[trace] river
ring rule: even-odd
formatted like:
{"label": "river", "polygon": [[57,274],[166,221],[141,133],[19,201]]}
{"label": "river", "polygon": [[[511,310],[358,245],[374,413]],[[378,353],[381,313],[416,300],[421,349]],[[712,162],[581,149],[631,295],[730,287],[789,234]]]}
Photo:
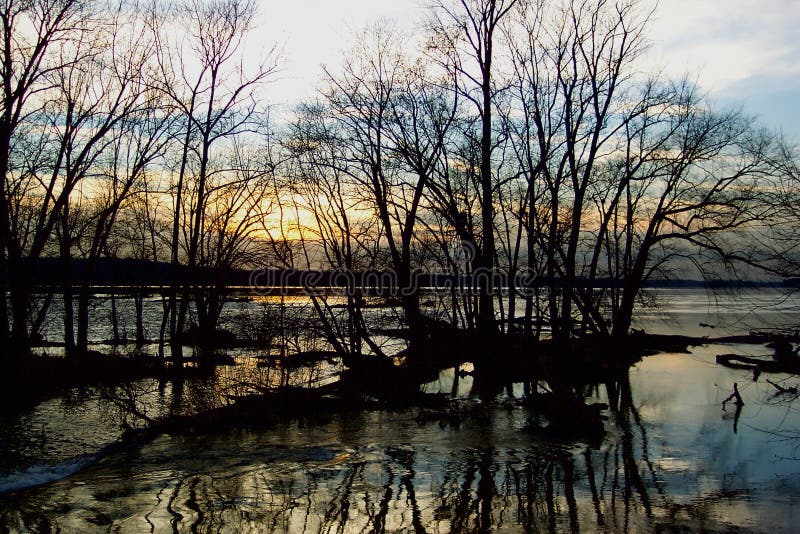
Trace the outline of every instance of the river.
{"label": "river", "polygon": [[[236,429],[210,435],[194,433],[163,435],[143,444],[103,453],[101,447],[119,437],[119,408],[96,389],[88,388],[3,415],[0,450],[0,529],[14,531],[113,532],[359,532],[382,531],[450,532],[479,531],[681,532],[708,531],[794,532],[800,518],[800,399],[780,393],[766,379],[787,387],[798,386],[798,378],[780,374],[753,379],[752,372],[725,368],[715,363],[716,354],[729,353],[770,357],[764,346],[705,344],[686,353],[667,353],[645,357],[620,381],[587,389],[587,400],[609,404],[605,437],[599,445],[556,442],[532,430],[535,418],[519,399],[521,385],[489,402],[469,396],[470,377],[461,378],[457,396],[447,413],[418,409],[321,414],[260,429]],[[640,313],[638,327],[654,332],[715,336],[786,323],[798,324],[799,298],[766,289],[709,300],[703,291],[681,289],[654,291],[664,304],[659,313]],[[176,404],[175,384],[142,381],[136,391],[155,414]],[[208,404],[197,384],[181,385],[181,406]],[[449,391],[455,374],[451,368],[423,389]],[[745,403],[737,418],[734,405],[721,406],[736,382]]]}

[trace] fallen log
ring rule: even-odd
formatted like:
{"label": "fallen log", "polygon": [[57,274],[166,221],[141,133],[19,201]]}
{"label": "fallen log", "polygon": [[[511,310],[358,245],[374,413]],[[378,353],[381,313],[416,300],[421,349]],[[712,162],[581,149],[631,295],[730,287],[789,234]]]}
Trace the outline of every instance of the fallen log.
{"label": "fallen log", "polygon": [[793,362],[780,361],[759,359],[735,354],[723,354],[715,356],[717,363],[735,369],[774,373],[800,374],[800,364]]}

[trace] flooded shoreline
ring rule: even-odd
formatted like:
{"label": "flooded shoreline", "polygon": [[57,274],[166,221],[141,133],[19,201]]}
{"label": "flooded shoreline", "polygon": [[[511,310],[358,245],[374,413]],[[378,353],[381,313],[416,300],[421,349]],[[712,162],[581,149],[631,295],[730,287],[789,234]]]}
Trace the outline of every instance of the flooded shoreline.
{"label": "flooded shoreline", "polygon": [[[737,527],[747,531],[790,532],[800,494],[800,442],[777,437],[781,431],[800,428],[796,407],[774,399],[772,387],[762,382],[743,386],[746,407],[735,433],[731,415],[719,407],[732,382],[743,379],[742,373],[716,366],[712,357],[718,347],[705,347],[692,354],[664,354],[649,357],[632,369],[628,392],[621,392],[619,405],[611,408],[607,437],[597,450],[580,443],[558,444],[525,431],[531,413],[508,398],[489,403],[462,399],[472,415],[459,421],[427,420],[419,409],[396,412],[373,411],[330,417],[327,422],[286,422],[264,430],[234,430],[221,434],[164,435],[140,447],[119,451],[63,480],[0,498],[0,518],[11,529],[37,524],[72,531],[104,531],[112,527],[127,531],[193,527],[201,530],[294,532],[301,527],[309,531],[418,530],[445,532],[487,528],[511,532],[520,530],[634,532],[651,531],[668,526],[724,532]],[[597,388],[594,399],[609,402],[607,389]]]}
{"label": "flooded shoreline", "polygon": [[[618,379],[587,385],[581,393],[586,404],[606,405],[603,440],[593,445],[578,437],[567,441],[548,436],[541,414],[530,402],[525,382],[512,383],[490,400],[474,396],[471,366],[446,369],[420,389],[426,394],[450,394],[445,408],[358,409],[279,419],[263,427],[228,427],[215,432],[190,429],[119,447],[111,446],[124,433],[121,424],[142,426],[144,422],[124,410],[121,398],[152,416],[195,413],[225,403],[224,393],[253,379],[241,370],[281,373],[253,364],[228,367],[211,376],[178,381],[150,379],[112,388],[88,387],[42,402],[21,414],[4,415],[0,472],[0,524],[5,530],[121,531],[180,530],[260,532],[398,530],[449,532],[469,530],[620,532],[692,530],[776,532],[791,531],[800,489],[800,405],[762,378],[754,382],[753,373],[719,366],[714,357],[722,352],[769,359],[770,349],[761,345],[707,344],[685,352],[648,355]],[[791,319],[795,302],[759,293],[710,305],[702,292],[677,291],[666,295],[671,322],[664,322],[665,313],[641,314],[639,326],[649,331],[728,335],[769,323],[778,315]],[[745,402],[740,414],[722,404],[736,382]],[[794,377],[777,373],[766,378],[787,387],[797,385]]]}

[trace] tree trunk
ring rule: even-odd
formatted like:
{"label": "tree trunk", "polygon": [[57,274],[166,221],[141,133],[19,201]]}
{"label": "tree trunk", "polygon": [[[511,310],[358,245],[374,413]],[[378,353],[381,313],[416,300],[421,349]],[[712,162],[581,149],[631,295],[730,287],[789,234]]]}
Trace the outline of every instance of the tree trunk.
{"label": "tree trunk", "polygon": [[119,331],[119,325],[116,301],[116,295],[112,286],[110,293],[110,302],[111,306],[110,317],[112,328],[113,344],[116,346],[120,344],[121,339]]}
{"label": "tree trunk", "polygon": [[11,349],[12,353],[19,355],[29,355],[31,347],[30,341],[28,313],[32,295],[32,288],[31,271],[28,261],[22,260],[12,271],[10,290],[11,310],[12,314]]}
{"label": "tree trunk", "polygon": [[492,123],[491,60],[491,50],[486,50],[486,62],[483,67],[482,92],[483,99],[480,177],[482,198],[481,200],[482,242],[481,253],[477,261],[479,269],[485,276],[478,276],[479,290],[478,330],[488,334],[496,332],[496,326],[492,288],[493,282],[492,277],[495,255],[493,189],[491,169],[492,139]]}
{"label": "tree trunk", "polygon": [[549,316],[551,329],[551,337],[558,340],[561,336],[561,328],[559,319],[558,292],[559,294],[556,277],[556,254],[558,233],[558,217],[559,201],[557,191],[551,190],[550,208],[551,212],[550,217],[550,226],[548,232],[547,263],[548,297]]}
{"label": "tree trunk", "polygon": [[90,288],[87,282],[82,282],[78,291],[78,323],[76,349],[76,354],[85,355],[88,351],[88,335],[89,315],[90,293]]}
{"label": "tree trunk", "polygon": [[165,357],[165,341],[169,319],[171,315],[169,306],[170,300],[169,298],[162,297],[162,318],[159,331],[158,346],[158,354],[159,358],[164,359]]}
{"label": "tree trunk", "polygon": [[144,297],[142,288],[138,288],[134,296],[135,311],[136,317],[136,323],[135,342],[137,347],[142,347],[145,342],[143,322],[143,299]]}
{"label": "tree trunk", "polygon": [[635,298],[639,291],[631,281],[626,281],[617,316],[614,321],[612,332],[612,336],[617,337],[621,337],[628,334],[632,323],[632,319],[635,302]]}
{"label": "tree trunk", "polygon": [[6,254],[4,246],[0,243],[0,342],[4,343],[9,340],[10,335],[8,306],[7,293],[7,282],[8,276],[5,255]]}
{"label": "tree trunk", "polygon": [[177,311],[173,310],[173,319],[171,323],[170,344],[171,357],[174,361],[176,365],[182,365],[183,359],[183,342],[184,328],[188,311],[189,300],[187,291],[185,288],[181,293],[180,301],[176,303]]}
{"label": "tree trunk", "polygon": [[7,297],[7,292],[14,292],[10,283],[12,274],[11,263],[6,257],[10,258],[10,222],[6,191],[8,171],[11,130],[8,123],[9,111],[6,107],[6,112],[2,118],[3,122],[0,128],[0,341],[10,340],[12,335]]}
{"label": "tree trunk", "polygon": [[68,357],[74,356],[76,349],[74,321],[74,311],[73,288],[72,284],[65,277],[63,291],[62,289],[63,299],[63,313],[65,353]]}
{"label": "tree trunk", "polygon": [[516,269],[513,268],[509,270],[508,277],[508,293],[507,316],[507,331],[514,334],[517,330],[516,319],[516,299],[517,295],[516,280],[517,273]]}
{"label": "tree trunk", "polygon": [[[360,308],[361,300],[356,298],[356,295],[348,294],[347,300],[348,312],[348,325],[347,325],[350,349],[350,354],[358,355],[362,355],[362,346],[361,331],[359,327],[361,312]],[[282,310],[282,318],[283,316],[283,308]]]}
{"label": "tree trunk", "polygon": [[422,324],[422,317],[420,309],[419,285],[417,280],[413,279],[409,257],[409,244],[403,242],[403,258],[402,263],[399,267],[399,287],[401,294],[401,304],[404,314],[406,323],[409,330],[409,343],[414,346],[423,339]]}
{"label": "tree trunk", "polygon": [[62,233],[60,243],[60,250],[62,269],[63,318],[64,332],[65,353],[68,358],[74,356],[76,348],[75,339],[73,290],[72,275],[72,264],[70,246],[70,239],[68,225],[68,217],[69,215],[68,206],[65,206],[62,218]]}

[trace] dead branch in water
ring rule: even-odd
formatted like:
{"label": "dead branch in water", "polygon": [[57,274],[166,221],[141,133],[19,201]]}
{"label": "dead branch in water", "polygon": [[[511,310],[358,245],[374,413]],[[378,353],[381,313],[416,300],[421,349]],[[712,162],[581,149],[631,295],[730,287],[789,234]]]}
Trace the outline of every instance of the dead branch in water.
{"label": "dead branch in water", "polygon": [[725,408],[725,405],[732,400],[734,400],[738,410],[740,408],[745,404],[739,392],[737,383],[733,383],[733,393],[727,398],[722,402],[722,407]]}
{"label": "dead branch in water", "polygon": [[777,390],[775,396],[783,394],[787,394],[796,395],[798,394],[798,388],[795,386],[787,388],[775,383],[768,379],[766,381],[771,385]]}

